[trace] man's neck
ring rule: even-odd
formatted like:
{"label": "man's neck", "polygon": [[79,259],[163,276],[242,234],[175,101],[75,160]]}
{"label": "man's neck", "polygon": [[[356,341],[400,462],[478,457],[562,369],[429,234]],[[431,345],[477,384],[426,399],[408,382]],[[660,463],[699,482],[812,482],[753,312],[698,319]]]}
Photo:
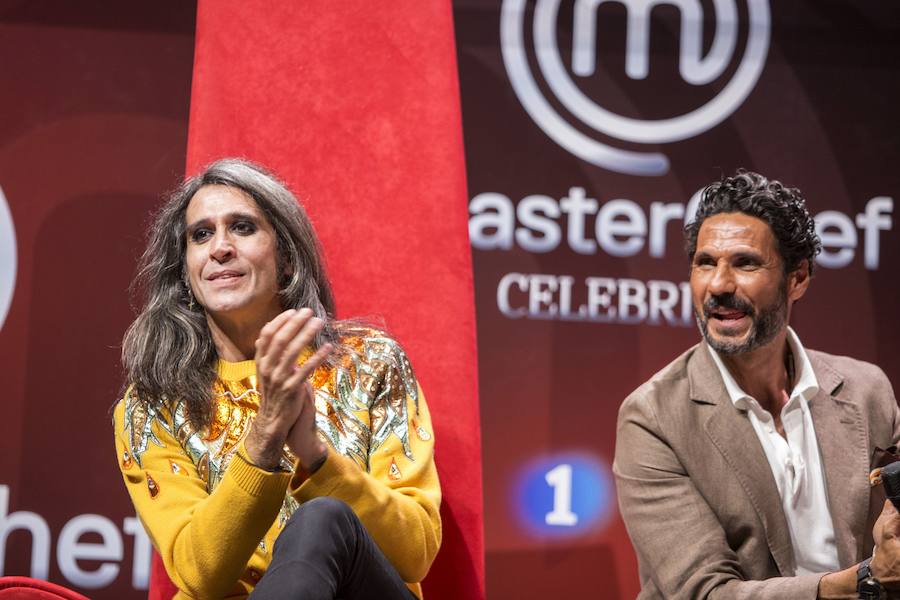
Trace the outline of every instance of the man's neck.
{"label": "man's neck", "polygon": [[215,318],[207,314],[207,319],[214,345],[215,345],[220,359],[230,362],[237,362],[255,358],[255,344],[263,326],[275,316],[266,315],[256,319],[233,319],[220,317]]}
{"label": "man's neck", "polygon": [[750,352],[734,355],[721,355],[722,360],[729,372],[743,391],[752,397],[765,409],[774,415],[780,414],[781,409],[790,397],[790,390],[793,383],[790,379],[787,364],[791,354],[787,339],[786,329],[768,344]]}

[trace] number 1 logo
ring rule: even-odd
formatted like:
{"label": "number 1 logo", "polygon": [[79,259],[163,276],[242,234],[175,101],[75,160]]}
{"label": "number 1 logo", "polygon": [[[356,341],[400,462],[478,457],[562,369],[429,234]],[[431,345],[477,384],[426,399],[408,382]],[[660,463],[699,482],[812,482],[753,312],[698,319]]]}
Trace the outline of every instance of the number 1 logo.
{"label": "number 1 logo", "polygon": [[575,526],[578,522],[578,515],[571,511],[572,503],[572,466],[568,464],[561,464],[546,473],[545,478],[547,483],[553,490],[553,510],[545,515],[545,524],[553,526]]}
{"label": "number 1 logo", "polygon": [[519,473],[515,489],[515,506],[519,521],[524,530],[533,537],[544,538],[571,537],[591,534],[601,530],[603,525],[614,510],[614,492],[608,466],[600,457],[584,452],[570,452],[543,456],[528,462]]}

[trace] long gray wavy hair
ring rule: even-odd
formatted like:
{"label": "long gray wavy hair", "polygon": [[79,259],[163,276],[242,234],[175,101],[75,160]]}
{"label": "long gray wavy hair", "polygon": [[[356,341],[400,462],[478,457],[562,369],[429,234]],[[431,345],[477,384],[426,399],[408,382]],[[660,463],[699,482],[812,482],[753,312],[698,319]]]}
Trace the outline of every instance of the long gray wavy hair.
{"label": "long gray wavy hair", "polygon": [[205,426],[211,418],[211,390],[215,380],[218,354],[213,342],[203,308],[193,302],[185,271],[186,239],[185,215],[189,202],[202,186],[223,185],[241,190],[254,199],[276,232],[282,308],[309,308],[326,323],[313,344],[318,347],[327,342],[338,344],[340,322],[333,320],[335,308],[331,286],[325,272],[320,245],[306,213],[295,197],[279,179],[260,166],[242,159],[226,158],[212,163],[201,173],[188,179],[170,195],[155,217],[149,231],[148,245],[139,262],[138,272],[131,286],[132,297],[141,296],[143,303],[123,339],[122,360],[128,382],[141,401],[157,406],[169,399],[185,400],[190,421],[197,429]]}

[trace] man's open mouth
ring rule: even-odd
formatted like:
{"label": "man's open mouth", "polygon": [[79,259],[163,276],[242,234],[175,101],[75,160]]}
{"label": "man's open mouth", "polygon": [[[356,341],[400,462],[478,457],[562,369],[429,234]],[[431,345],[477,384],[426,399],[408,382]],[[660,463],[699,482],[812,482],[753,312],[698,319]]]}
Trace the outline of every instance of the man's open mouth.
{"label": "man's open mouth", "polygon": [[744,311],[732,309],[718,309],[710,312],[709,317],[726,323],[731,322],[735,322],[741,319],[748,314]]}

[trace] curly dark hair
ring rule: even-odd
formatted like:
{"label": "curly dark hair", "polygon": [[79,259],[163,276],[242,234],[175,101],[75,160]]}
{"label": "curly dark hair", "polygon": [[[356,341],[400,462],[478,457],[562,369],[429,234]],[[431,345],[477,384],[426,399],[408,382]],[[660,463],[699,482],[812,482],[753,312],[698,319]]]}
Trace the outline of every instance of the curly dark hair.
{"label": "curly dark hair", "polygon": [[693,262],[700,228],[706,219],[717,214],[740,212],[760,219],[768,224],[776,238],[785,274],[795,271],[805,259],[808,263],[809,273],[813,273],[815,256],[821,251],[821,242],[816,232],[814,221],[806,207],[805,201],[798,189],[785,187],[781,182],[768,179],[760,174],[739,168],[734,176],[725,178],[706,187],[703,191],[695,219],[684,227],[687,257]]}

